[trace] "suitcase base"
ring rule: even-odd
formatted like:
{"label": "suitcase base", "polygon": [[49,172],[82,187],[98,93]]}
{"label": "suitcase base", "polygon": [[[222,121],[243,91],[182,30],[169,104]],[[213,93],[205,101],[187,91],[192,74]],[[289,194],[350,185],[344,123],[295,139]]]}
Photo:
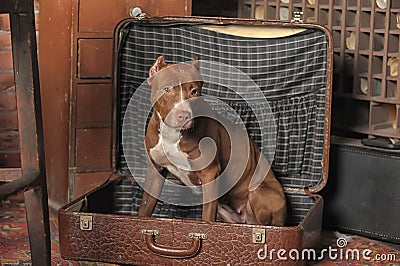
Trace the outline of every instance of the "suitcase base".
{"label": "suitcase base", "polygon": [[[176,207],[175,215],[182,217],[183,213],[187,213],[186,220],[162,217],[174,216],[174,212],[164,208],[158,203],[158,211],[153,215],[161,217],[146,218],[142,217],[115,214],[115,188],[122,182],[133,182],[130,178],[122,177],[106,184],[60,209],[59,213],[61,253],[64,259],[98,261],[114,263],[142,265],[143,264],[161,264],[165,265],[180,264],[191,264],[195,265],[216,264],[247,265],[252,263],[263,264],[303,264],[301,250],[315,246],[319,241],[322,220],[323,200],[321,196],[310,197],[305,195],[298,195],[288,196],[288,202],[292,204],[301,197],[311,203],[311,207],[301,222],[295,225],[293,218],[288,222],[292,225],[281,227],[252,225],[242,224],[231,224],[219,222],[205,222],[197,220],[188,220],[193,213],[189,210],[183,211]],[[299,260],[292,260],[287,253],[292,250],[299,250]],[[279,259],[277,251],[281,249],[285,250],[287,259]]]}

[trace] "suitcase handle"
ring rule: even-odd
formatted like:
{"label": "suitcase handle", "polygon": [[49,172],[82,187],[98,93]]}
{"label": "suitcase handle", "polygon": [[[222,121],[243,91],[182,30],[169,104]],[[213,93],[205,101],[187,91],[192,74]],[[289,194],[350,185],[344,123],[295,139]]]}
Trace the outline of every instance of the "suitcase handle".
{"label": "suitcase handle", "polygon": [[205,238],[203,234],[190,234],[192,241],[188,248],[182,248],[170,247],[158,244],[155,240],[155,234],[146,234],[146,244],[149,250],[158,255],[164,257],[175,259],[180,259],[189,258],[195,256],[199,252],[201,245],[201,241]]}

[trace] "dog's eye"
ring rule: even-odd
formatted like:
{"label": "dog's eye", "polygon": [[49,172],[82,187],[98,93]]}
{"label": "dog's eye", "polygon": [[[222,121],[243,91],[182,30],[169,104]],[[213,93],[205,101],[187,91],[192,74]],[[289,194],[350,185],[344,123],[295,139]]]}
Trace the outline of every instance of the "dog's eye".
{"label": "dog's eye", "polygon": [[192,88],[191,93],[192,96],[198,96],[199,94],[199,89],[197,88]]}
{"label": "dog's eye", "polygon": [[163,88],[162,91],[167,93],[173,88],[171,86],[167,86]]}

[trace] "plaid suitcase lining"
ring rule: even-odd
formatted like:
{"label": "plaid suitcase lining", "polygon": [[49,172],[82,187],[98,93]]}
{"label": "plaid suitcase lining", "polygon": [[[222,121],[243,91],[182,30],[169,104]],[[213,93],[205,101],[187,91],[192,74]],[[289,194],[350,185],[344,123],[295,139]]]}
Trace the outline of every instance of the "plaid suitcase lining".
{"label": "plaid suitcase lining", "polygon": [[[114,195],[114,213],[125,215],[131,215],[136,216],[139,208],[143,191],[141,187],[133,180],[129,179],[121,179],[113,183]],[[179,206],[170,204],[160,201],[159,200],[153,213],[153,217],[164,218],[186,219],[189,220],[201,220],[202,212],[202,205],[190,206]],[[308,196],[302,195],[291,194],[287,195],[289,212],[286,224],[288,226],[294,226],[299,224],[304,218],[314,204],[314,199]],[[179,197],[179,191],[166,185],[163,190],[161,197]]]}
{"label": "plaid suitcase lining", "polygon": [[[260,88],[268,101],[277,124],[276,147],[273,168],[277,177],[285,187],[303,187],[309,185],[318,185],[322,178],[322,170],[321,163],[323,154],[327,63],[328,39],[322,31],[310,30],[290,37],[271,39],[252,39],[228,35],[207,30],[191,25],[184,24],[158,25],[144,23],[131,23],[127,29],[124,41],[120,47],[119,60],[119,110],[122,123],[130,99],[134,92],[148,78],[148,69],[159,55],[165,55],[167,62],[180,62],[191,61],[194,55],[198,55],[201,60],[215,61],[235,67],[247,74]],[[202,93],[222,99],[240,115],[251,138],[267,152],[271,150],[270,142],[261,143],[261,134],[267,137],[270,132],[260,127],[252,110],[241,97],[225,87],[205,83]],[[133,183],[128,184],[124,182],[115,187],[116,213],[135,214],[138,202],[133,203],[135,197],[140,198]],[[288,199],[294,221],[298,222],[302,220],[312,205],[313,200],[303,196],[288,195]],[[124,148],[133,148],[145,153],[143,141],[136,138],[138,130],[143,130],[146,124],[138,125],[136,120],[126,128],[133,133],[130,142],[138,144]],[[122,174],[130,175],[123,152],[119,153],[119,168]],[[150,87],[147,94],[140,95],[136,102],[145,108],[149,108]],[[170,207],[157,207],[158,216],[169,217],[174,212]],[[144,176],[146,163],[142,158],[135,158],[135,163],[140,169],[136,173],[140,172]],[[210,75],[218,75],[218,70],[202,69],[200,64],[200,70],[203,77]],[[197,211],[181,211],[192,214]],[[224,113],[222,106],[218,111]],[[122,147],[120,142],[120,152]]]}

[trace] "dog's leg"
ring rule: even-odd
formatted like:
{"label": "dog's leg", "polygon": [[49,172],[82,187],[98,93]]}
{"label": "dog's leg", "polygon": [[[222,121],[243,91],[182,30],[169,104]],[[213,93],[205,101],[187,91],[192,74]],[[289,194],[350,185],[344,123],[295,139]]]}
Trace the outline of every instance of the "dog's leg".
{"label": "dog's leg", "polygon": [[202,221],[215,221],[216,219],[217,213],[218,201],[217,197],[219,189],[216,183],[212,185],[206,185],[216,179],[219,173],[220,166],[213,167],[207,168],[199,175],[203,186],[203,200]]}
{"label": "dog's leg", "polygon": [[138,216],[143,216],[147,217],[151,216],[153,212],[157,202],[157,198],[159,195],[163,187],[165,179],[159,177],[161,170],[158,172],[153,166],[148,166],[145,179],[144,190],[141,203],[138,212]]}
{"label": "dog's leg", "polygon": [[246,223],[250,224],[271,225],[280,226],[284,225],[286,217],[286,204],[283,192],[278,185],[279,185],[277,181],[270,184],[262,183],[256,190],[249,193],[249,200],[246,207]]}
{"label": "dog's leg", "polygon": [[204,221],[214,221],[216,220],[217,212],[218,200],[216,200],[203,204],[202,219]]}

